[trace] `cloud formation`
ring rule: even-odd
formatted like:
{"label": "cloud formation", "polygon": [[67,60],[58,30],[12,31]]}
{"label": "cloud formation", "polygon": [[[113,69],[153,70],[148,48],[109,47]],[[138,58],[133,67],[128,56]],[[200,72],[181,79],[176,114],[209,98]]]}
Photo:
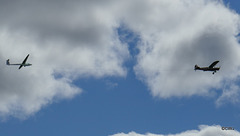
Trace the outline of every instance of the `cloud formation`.
{"label": "cloud formation", "polygon": [[240,135],[240,132],[236,130],[222,130],[222,127],[218,125],[209,126],[207,125],[200,125],[199,128],[199,130],[190,130],[176,134],[169,134],[165,135],[161,134],[154,134],[150,133],[144,134],[139,134],[135,132],[129,132],[128,134],[122,133],[120,133],[112,135],[110,136],[233,136]]}
{"label": "cloud formation", "polygon": [[[239,70],[240,50],[238,40],[236,36],[239,32],[239,15],[225,6],[221,1],[215,0],[200,0],[196,1],[188,0],[130,0],[115,1],[111,0],[81,0],[77,1],[73,0],[68,1],[42,0],[15,0],[10,2],[6,0],[0,1],[0,16],[1,20],[0,25],[0,59],[3,63],[8,57],[12,62],[21,62],[28,53],[30,54],[29,60],[34,66],[20,70],[14,67],[7,67],[4,63],[1,64],[0,103],[0,113],[4,115],[23,116],[30,115],[41,109],[41,107],[53,102],[57,98],[61,99],[70,98],[82,92],[81,88],[73,85],[72,82],[78,78],[90,77],[99,78],[107,76],[118,76],[123,77],[127,75],[127,68],[124,67],[124,63],[130,56],[128,46],[125,42],[120,41],[121,37],[118,35],[117,30],[123,23],[131,31],[139,37],[139,41],[136,45],[140,52],[137,55],[137,63],[134,69],[138,79],[142,80],[147,85],[153,96],[164,98],[168,98],[174,96],[178,97],[196,95],[209,95],[209,91],[213,88],[221,88],[226,82],[230,86],[235,85],[229,82],[238,78]],[[208,65],[216,60],[220,60],[221,70],[214,76],[210,73],[194,72],[193,67],[196,63],[200,66]]]}
{"label": "cloud formation", "polygon": [[223,92],[221,96],[215,101],[217,102],[215,102],[217,107],[221,106],[228,103],[234,104],[238,104],[239,102],[240,91],[239,90],[239,86],[238,86],[234,84],[233,83],[230,87],[229,85],[229,88],[223,88]]}
{"label": "cloud formation", "polygon": [[[23,118],[33,114],[41,109],[42,107],[59,99],[66,99],[71,98],[82,92],[82,89],[72,84],[73,81],[78,78],[90,77],[99,78],[107,76],[118,76],[122,77],[126,76],[127,72],[123,65],[124,61],[130,56],[126,45],[120,42],[116,31],[118,25],[113,15],[107,15],[112,12],[106,12],[104,5],[96,1],[58,1],[23,0],[19,1],[0,1],[0,16],[2,21],[0,23],[0,53],[1,67],[0,76],[1,80],[0,87],[0,112],[3,117],[8,115]],[[17,67],[5,65],[5,60],[9,58],[12,63],[21,63],[27,54],[30,54],[28,61],[33,64],[32,67],[27,67],[20,70]]]}
{"label": "cloud formation", "polygon": [[[131,16],[127,23],[132,30],[140,35],[141,40],[138,46],[140,52],[137,58],[137,64],[134,68],[136,74],[139,79],[146,83],[153,96],[162,98],[190,96],[195,95],[203,95],[208,96],[211,89],[219,89],[225,86],[231,86],[232,82],[228,82],[236,80],[239,75],[240,59],[240,48],[237,36],[239,32],[239,15],[224,5],[221,1],[213,0],[206,0],[194,1],[188,0],[166,1],[153,1],[143,4],[148,10],[139,10],[136,16]],[[217,74],[213,75],[210,72],[194,71],[194,65],[197,64],[200,66],[208,66],[213,62],[219,59],[221,68]]]}

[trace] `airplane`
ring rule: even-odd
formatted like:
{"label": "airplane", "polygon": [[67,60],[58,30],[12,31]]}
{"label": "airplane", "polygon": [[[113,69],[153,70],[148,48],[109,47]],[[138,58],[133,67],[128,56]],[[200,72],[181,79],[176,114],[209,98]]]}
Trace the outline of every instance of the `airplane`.
{"label": "airplane", "polygon": [[28,54],[21,64],[10,64],[10,60],[8,60],[10,59],[6,60],[6,65],[20,65],[19,68],[20,70],[24,65],[24,67],[27,66],[31,66],[33,64],[27,63],[26,62],[29,56],[29,54]]}
{"label": "airplane", "polygon": [[220,70],[220,67],[213,67],[220,61],[216,61],[214,62],[208,67],[200,67],[197,65],[196,64],[194,69],[195,71],[198,70],[209,71],[213,71],[213,73],[211,74],[213,74]]}

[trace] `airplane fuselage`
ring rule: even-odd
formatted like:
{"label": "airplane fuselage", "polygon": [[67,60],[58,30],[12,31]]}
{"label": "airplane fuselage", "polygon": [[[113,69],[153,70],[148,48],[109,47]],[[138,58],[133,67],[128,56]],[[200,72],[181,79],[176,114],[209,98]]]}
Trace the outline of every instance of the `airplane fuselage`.
{"label": "airplane fuselage", "polygon": [[27,63],[22,65],[25,67],[26,66],[31,66],[33,64]]}
{"label": "airplane fuselage", "polygon": [[213,68],[205,67],[197,67],[199,68],[195,68],[195,70],[199,70],[208,71],[217,71],[221,69],[218,67]]}
{"label": "airplane fuselage", "polygon": [[21,65],[25,67],[26,66],[30,66],[33,65],[29,63],[21,64],[11,64],[7,63],[7,65]]}

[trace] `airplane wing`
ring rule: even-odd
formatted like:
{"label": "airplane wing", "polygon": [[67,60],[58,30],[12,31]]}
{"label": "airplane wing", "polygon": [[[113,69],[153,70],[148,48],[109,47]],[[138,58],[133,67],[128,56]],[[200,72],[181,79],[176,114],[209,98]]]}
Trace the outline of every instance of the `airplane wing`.
{"label": "airplane wing", "polygon": [[209,67],[209,68],[213,68],[219,61],[216,61],[212,63]]}
{"label": "airplane wing", "polygon": [[22,67],[26,62],[29,56],[29,54],[28,54],[20,66],[19,69],[23,68]]}
{"label": "airplane wing", "polygon": [[28,54],[22,63],[22,65],[25,64],[29,56],[29,54]]}
{"label": "airplane wing", "polygon": [[21,69],[23,65],[21,65],[20,64],[19,69]]}

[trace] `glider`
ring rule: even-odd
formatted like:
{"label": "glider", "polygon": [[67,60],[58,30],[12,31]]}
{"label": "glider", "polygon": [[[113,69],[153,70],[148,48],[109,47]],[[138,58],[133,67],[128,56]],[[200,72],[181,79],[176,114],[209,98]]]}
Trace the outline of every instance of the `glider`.
{"label": "glider", "polygon": [[24,65],[24,67],[27,66],[31,66],[33,64],[27,63],[26,62],[29,56],[29,54],[28,54],[21,64],[10,64],[10,60],[8,60],[10,59],[6,60],[6,65],[20,65],[19,68],[20,70]]}
{"label": "glider", "polygon": [[220,61],[216,61],[214,62],[208,67],[200,67],[197,65],[196,64],[194,69],[195,71],[198,70],[209,71],[213,71],[213,73],[211,74],[213,74],[220,70],[220,67],[213,67]]}

